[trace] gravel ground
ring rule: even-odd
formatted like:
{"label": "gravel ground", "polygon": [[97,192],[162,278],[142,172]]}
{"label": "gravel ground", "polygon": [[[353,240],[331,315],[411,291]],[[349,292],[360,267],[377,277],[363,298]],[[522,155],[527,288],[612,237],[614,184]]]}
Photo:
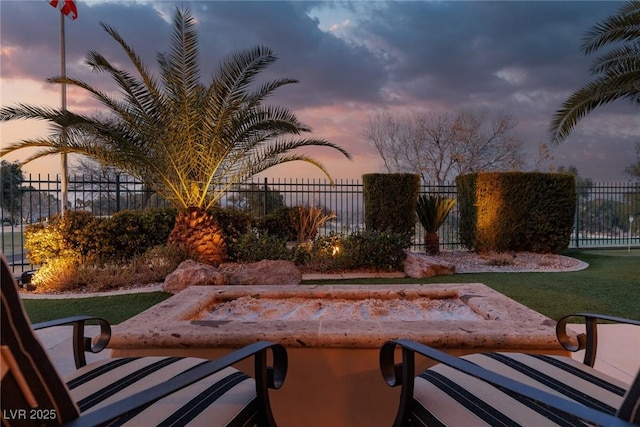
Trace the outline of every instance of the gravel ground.
{"label": "gravel ground", "polygon": [[574,271],[586,268],[587,264],[577,259],[561,255],[553,254],[543,254],[527,252],[500,253],[478,254],[471,251],[441,251],[441,253],[434,257],[455,264],[457,273],[488,272],[547,271],[551,272],[556,271]]}

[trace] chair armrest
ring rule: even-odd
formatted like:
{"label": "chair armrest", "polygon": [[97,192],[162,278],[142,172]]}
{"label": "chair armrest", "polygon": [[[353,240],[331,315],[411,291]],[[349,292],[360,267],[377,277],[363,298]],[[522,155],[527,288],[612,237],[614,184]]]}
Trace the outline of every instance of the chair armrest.
{"label": "chair armrest", "polygon": [[[73,351],[76,370],[86,365],[86,361],[85,352],[97,353],[105,349],[111,338],[111,328],[109,323],[105,319],[89,316],[75,316],[37,323],[32,325],[34,330],[38,330],[56,326],[69,325],[73,325]],[[100,333],[93,344],[94,339],[90,337],[85,337],[85,326],[87,321],[93,321],[98,323],[100,327]]]}
{"label": "chair armrest", "polygon": [[[257,342],[230,353],[214,360],[209,361],[169,379],[163,383],[141,391],[123,400],[113,403],[94,411],[88,413],[63,425],[71,427],[103,425],[129,412],[156,401],[170,394],[251,356],[255,357],[255,377],[259,403],[269,406],[268,393],[261,393],[262,388],[278,389],[283,385],[286,375],[288,364],[286,349],[281,345],[268,342]],[[266,414],[267,420],[262,420],[257,425],[275,425],[272,415]],[[267,366],[268,350],[271,350],[272,366]]]}
{"label": "chair armrest", "polygon": [[[576,352],[582,350],[586,350],[584,356],[583,363],[589,366],[593,367],[596,359],[597,349],[597,328],[598,320],[603,320],[616,323],[640,326],[640,321],[629,319],[605,315],[589,313],[578,313],[567,315],[561,318],[556,325],[556,334],[559,342],[567,351]],[[576,318],[583,318],[585,322],[585,333],[581,333],[576,336],[576,339],[572,339],[567,333],[567,324]]]}
{"label": "chair armrest", "polygon": [[[413,395],[413,385],[415,374],[415,353],[446,365],[491,384],[501,389],[511,391],[523,396],[597,425],[616,426],[632,426],[633,424],[614,416],[583,405],[519,382],[478,366],[466,360],[455,357],[431,347],[409,340],[393,340],[385,343],[381,349],[380,356],[380,370],[385,381],[391,388],[402,384],[400,411],[407,407],[407,403]],[[395,364],[395,354],[398,346],[402,351],[402,363]],[[403,413],[399,412],[396,421],[400,418],[405,417]]]}

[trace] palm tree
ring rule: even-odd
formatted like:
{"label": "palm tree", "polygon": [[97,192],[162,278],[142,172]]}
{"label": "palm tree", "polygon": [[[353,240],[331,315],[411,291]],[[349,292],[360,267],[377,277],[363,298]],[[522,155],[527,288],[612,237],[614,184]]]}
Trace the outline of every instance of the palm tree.
{"label": "palm tree", "polygon": [[342,148],[323,139],[303,138],[296,136],[311,130],[286,108],[263,105],[263,101],[278,88],[298,81],[284,78],[257,85],[254,81],[258,73],[277,59],[271,50],[260,46],[234,54],[224,61],[208,86],[201,84],[195,20],[188,11],[176,10],[170,50],[157,56],[160,78],[152,75],[136,53],[111,26],[101,23],[102,28],[123,48],[136,71],[137,76],[124,69],[118,68],[96,51],[87,53],[86,62],[94,71],[110,75],[119,87],[121,96],[117,99],[81,80],[59,77],[50,78],[48,82],[72,85],[89,93],[109,110],[110,116],[92,117],[67,111],[21,104],[0,109],[0,121],[19,119],[39,119],[51,122],[56,133],[46,138],[23,140],[3,149],[0,156],[28,147],[39,147],[39,151],[27,159],[25,163],[47,155],[59,153],[75,153],[89,156],[104,165],[113,166],[143,181],[158,194],[180,210],[168,243],[181,245],[194,256],[205,262],[216,264],[225,259],[226,251],[223,235],[214,217],[208,213],[218,202],[229,187],[273,166],[292,161],[305,161],[319,168],[331,179],[323,165],[307,155],[290,152],[300,147],[323,146],[335,149],[348,158],[349,154]]}
{"label": "palm tree", "polygon": [[607,18],[601,23],[595,25],[588,31],[581,47],[582,52],[586,55],[594,53],[604,46],[615,45],[613,49],[596,59],[590,70],[591,74],[596,76],[595,80],[587,84],[572,94],[559,111],[555,113],[551,125],[551,143],[558,143],[564,140],[574,128],[577,122],[597,107],[619,99],[627,99],[636,104],[640,104],[640,1],[632,1],[627,3],[618,10],[617,14]]}
{"label": "palm tree", "polygon": [[456,202],[455,200],[439,196],[422,195],[418,199],[416,212],[421,223],[425,230],[425,252],[430,255],[435,255],[440,252],[439,245],[439,239],[438,230],[444,223],[448,215],[453,208]]}

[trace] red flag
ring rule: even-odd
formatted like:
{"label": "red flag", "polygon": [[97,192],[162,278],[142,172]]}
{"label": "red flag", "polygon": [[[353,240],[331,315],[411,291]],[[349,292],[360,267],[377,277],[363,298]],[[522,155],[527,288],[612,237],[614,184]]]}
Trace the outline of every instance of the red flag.
{"label": "red flag", "polygon": [[[73,0],[63,0],[63,5],[61,11],[65,16],[69,16],[71,13],[71,17],[74,21],[78,17],[78,13],[77,8]],[[59,0],[52,0],[49,2],[53,7],[58,8]]]}

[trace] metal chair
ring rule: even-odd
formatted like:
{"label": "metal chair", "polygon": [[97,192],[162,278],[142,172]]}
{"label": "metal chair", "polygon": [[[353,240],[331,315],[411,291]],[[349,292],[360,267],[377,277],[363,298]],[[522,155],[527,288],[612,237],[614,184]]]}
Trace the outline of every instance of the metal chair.
{"label": "metal chair", "polygon": [[[623,426],[640,425],[640,371],[630,386],[602,373],[593,368],[597,350],[597,321],[603,320],[640,326],[640,321],[583,313],[563,317],[557,324],[556,333],[561,344],[569,351],[586,350],[583,363],[566,356],[513,353],[477,353],[457,358],[425,345],[407,340],[396,340],[385,343],[380,351],[380,366],[383,377],[390,387],[401,386],[401,396],[394,426],[537,426],[557,425],[574,426],[598,425],[605,426]],[[567,324],[578,316],[586,320],[586,332],[572,339],[567,332]],[[414,358],[417,353],[439,363],[416,376]],[[394,360],[401,354],[401,361]]]}
{"label": "metal chair", "polygon": [[[61,378],[34,333],[21,301],[17,285],[9,269],[6,259],[2,255],[1,278],[1,374],[0,397],[2,426],[62,425],[69,426],[125,425],[135,426],[180,425],[235,426],[271,426],[276,425],[270,406],[268,388],[278,389],[284,383],[287,367],[287,352],[281,345],[264,342],[257,342],[214,360],[180,357],[159,357],[113,358],[86,365],[84,351],[96,352],[105,348],[110,338],[110,326],[105,320],[81,316],[33,325],[39,328],[71,323],[74,327],[74,357],[78,370],[68,377]],[[254,357],[255,369],[253,377],[234,369],[231,365],[250,357]],[[97,321],[101,329],[100,335],[93,341],[84,335],[84,325],[90,321]],[[268,366],[268,356],[273,364]]]}

